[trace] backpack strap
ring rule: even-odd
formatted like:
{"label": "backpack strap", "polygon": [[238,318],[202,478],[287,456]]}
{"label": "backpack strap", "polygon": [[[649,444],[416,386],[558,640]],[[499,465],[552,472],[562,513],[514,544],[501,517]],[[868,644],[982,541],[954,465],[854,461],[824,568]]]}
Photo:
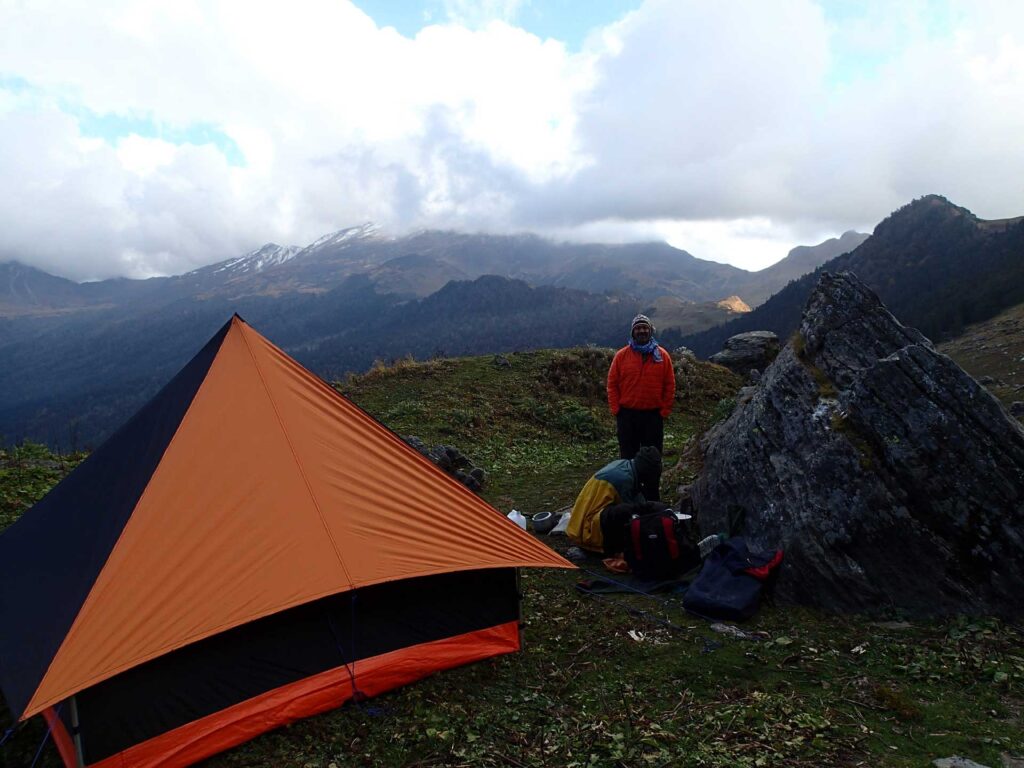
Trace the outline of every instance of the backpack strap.
{"label": "backpack strap", "polygon": [[679,560],[679,547],[675,536],[674,525],[674,516],[664,515],[661,519],[665,535],[665,539],[668,545],[669,555],[672,560]]}
{"label": "backpack strap", "polygon": [[641,521],[639,517],[634,517],[631,521],[631,536],[634,554],[638,561],[643,559],[643,550],[641,538]]}

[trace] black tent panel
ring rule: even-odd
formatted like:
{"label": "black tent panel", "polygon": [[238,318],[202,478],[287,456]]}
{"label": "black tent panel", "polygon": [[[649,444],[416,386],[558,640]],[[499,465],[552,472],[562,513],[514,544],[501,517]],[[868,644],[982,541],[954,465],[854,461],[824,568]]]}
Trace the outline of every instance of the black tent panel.
{"label": "black tent panel", "polygon": [[[414,646],[516,621],[519,612],[515,568],[459,572],[391,582],[325,598],[244,625],[178,650],[83,690],[76,696],[84,763],[95,763],[156,736],[272,690],[346,664],[358,690],[359,660]],[[70,731],[69,706],[61,706],[61,716]]]}
{"label": "black tent panel", "polygon": [[0,658],[0,687],[15,718],[20,717],[50,665],[202,383],[230,327],[230,321],[222,327],[203,349],[154,397],[49,494],[0,535]]}

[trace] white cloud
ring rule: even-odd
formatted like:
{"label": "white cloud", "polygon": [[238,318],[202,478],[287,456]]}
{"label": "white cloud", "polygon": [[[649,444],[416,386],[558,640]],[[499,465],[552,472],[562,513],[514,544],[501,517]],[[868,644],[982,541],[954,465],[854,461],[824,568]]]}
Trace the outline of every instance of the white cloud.
{"label": "white cloud", "polygon": [[[854,4],[839,18],[811,0],[707,3],[694,0],[650,0],[617,23],[593,33],[579,54],[514,26],[522,2],[444,3],[447,21],[406,38],[342,0],[303,0],[285,5],[234,0],[115,0],[99,5],[28,0],[0,5],[0,176],[10,181],[0,193],[0,258],[14,257],[75,278],[178,272],[237,254],[268,240],[302,245],[329,230],[372,219],[394,230],[429,226],[500,231],[532,230],[577,239],[665,238],[697,255],[755,268],[793,247],[853,228],[865,229],[914,196],[937,191],[989,218],[1024,214],[1024,5],[1011,0],[931,2]],[[97,135],[82,115],[111,116],[157,127],[156,135]],[[237,146],[245,162],[233,163],[195,128],[209,125]]]}
{"label": "white cloud", "polygon": [[[743,222],[752,218],[771,221],[775,234],[824,232],[869,227],[910,198],[937,191],[989,218],[1024,213],[1021,179],[1024,152],[1015,137],[1024,134],[1024,67],[1017,67],[1022,26],[1011,23],[1021,15],[1008,4],[958,7],[952,15],[959,26],[950,31],[926,28],[927,4],[917,4],[918,17],[893,16],[893,35],[878,26],[887,18],[869,6],[866,20],[882,39],[899,39],[893,50],[878,50],[878,40],[870,40],[871,68],[852,71],[838,90],[831,84],[837,62],[828,46],[837,34],[817,5],[800,0],[766,4],[648,2],[641,11],[607,32],[620,52],[599,62],[599,81],[579,119],[585,149],[597,162],[565,183],[548,187],[545,195],[524,201],[525,214],[566,226],[608,216],[647,222],[658,218],[679,221],[678,232],[701,236],[686,221],[721,235],[705,241],[714,254],[696,254],[753,266],[755,261],[730,248],[743,246]],[[857,35],[844,39],[845,56],[856,55]]]}
{"label": "white cloud", "polygon": [[549,234],[553,239],[577,242],[623,243],[646,241],[666,242],[699,258],[722,263],[735,263],[737,254],[743,254],[741,267],[755,271],[767,267],[785,257],[796,243],[816,244],[836,235],[829,228],[817,229],[813,226],[792,226],[786,223],[778,223],[762,216],[728,220],[685,220],[662,219],[631,221],[619,219],[592,221],[576,226],[550,229]]}
{"label": "white cloud", "polygon": [[738,253],[743,255],[743,267],[750,270],[760,270],[784,258],[796,243],[817,244],[835,235],[829,231],[800,231],[789,226],[776,224],[764,217],[754,217],[723,221],[672,221],[663,223],[661,228],[665,241],[674,246],[686,250],[700,258],[731,264]]}
{"label": "white cloud", "polygon": [[[134,133],[117,141],[116,146],[116,155],[125,171],[140,176],[147,176],[159,169],[173,164],[177,151],[177,146],[172,143],[157,139],[142,138]],[[98,140],[94,140],[92,144],[95,148],[99,148]]]}

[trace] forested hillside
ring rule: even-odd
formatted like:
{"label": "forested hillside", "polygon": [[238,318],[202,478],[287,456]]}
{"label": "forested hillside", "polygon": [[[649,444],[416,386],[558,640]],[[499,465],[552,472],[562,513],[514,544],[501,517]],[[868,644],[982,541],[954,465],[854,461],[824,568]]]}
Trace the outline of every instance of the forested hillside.
{"label": "forested hillside", "polygon": [[9,320],[9,327],[31,323],[31,329],[13,328],[0,343],[0,352],[5,362],[0,374],[4,405],[0,409],[0,434],[8,443],[28,438],[71,449],[94,445],[120,424],[179,369],[235,311],[258,330],[324,378],[337,378],[348,372],[365,370],[376,360],[510,351],[588,343],[619,344],[639,306],[637,302],[555,287],[532,288],[520,281],[490,276],[467,282],[454,282],[424,300],[401,301],[393,295],[377,293],[367,276],[357,275],[324,294],[293,293],[282,297],[254,296],[235,301],[220,298],[197,302],[185,299],[157,313],[125,316],[111,310],[82,327],[63,316]]}

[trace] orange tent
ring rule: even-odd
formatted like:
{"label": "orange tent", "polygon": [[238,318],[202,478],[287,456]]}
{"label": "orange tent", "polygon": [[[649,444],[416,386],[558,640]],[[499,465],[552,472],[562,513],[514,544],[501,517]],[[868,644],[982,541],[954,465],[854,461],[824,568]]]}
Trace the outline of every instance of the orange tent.
{"label": "orange tent", "polygon": [[440,670],[519,649],[516,568],[573,566],[528,535],[234,316],[158,395],[0,538],[0,686],[17,718],[45,713],[67,765],[185,766],[278,725],[338,706],[350,698],[373,695]]}

